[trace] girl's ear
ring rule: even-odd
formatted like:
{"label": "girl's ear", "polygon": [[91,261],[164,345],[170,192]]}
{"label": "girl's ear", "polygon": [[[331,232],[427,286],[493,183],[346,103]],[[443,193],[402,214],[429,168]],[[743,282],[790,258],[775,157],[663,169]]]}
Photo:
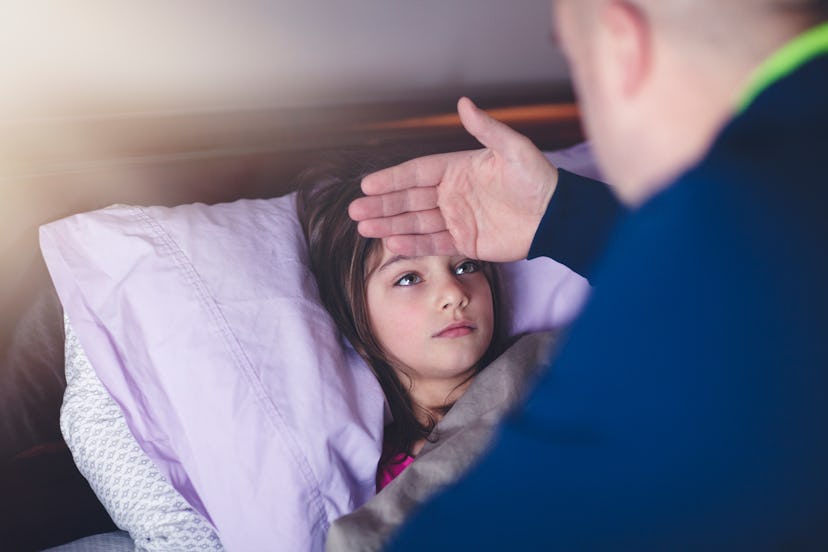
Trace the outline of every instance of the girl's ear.
{"label": "girl's ear", "polygon": [[603,68],[611,79],[614,92],[629,100],[640,92],[650,74],[652,59],[652,29],[646,15],[637,6],[626,0],[611,0],[603,4],[599,17],[603,30],[604,40],[602,56],[606,63]]}

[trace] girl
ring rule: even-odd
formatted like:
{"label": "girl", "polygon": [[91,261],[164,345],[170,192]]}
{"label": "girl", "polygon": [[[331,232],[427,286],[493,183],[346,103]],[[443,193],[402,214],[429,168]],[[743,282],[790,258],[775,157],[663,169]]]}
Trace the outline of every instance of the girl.
{"label": "girl", "polygon": [[343,334],[371,368],[384,391],[393,421],[385,429],[383,449],[377,476],[378,490],[382,489],[412,462],[427,439],[438,439],[431,435],[436,424],[463,393],[477,373],[499,354],[502,342],[497,272],[494,265],[459,256],[402,257],[389,251],[382,240],[362,237],[348,214],[348,204],[361,195],[360,183],[363,176],[380,168],[359,164],[359,168],[331,167],[306,173],[298,197],[299,216],[309,245],[311,266],[317,281],[321,299]]}

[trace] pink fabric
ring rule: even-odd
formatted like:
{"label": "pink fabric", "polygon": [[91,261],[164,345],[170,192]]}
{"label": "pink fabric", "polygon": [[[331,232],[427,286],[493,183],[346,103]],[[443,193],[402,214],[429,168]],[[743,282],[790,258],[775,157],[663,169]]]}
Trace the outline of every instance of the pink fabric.
{"label": "pink fabric", "polygon": [[402,452],[394,457],[384,465],[380,467],[377,478],[377,490],[380,491],[404,471],[410,464],[414,462],[415,458]]}

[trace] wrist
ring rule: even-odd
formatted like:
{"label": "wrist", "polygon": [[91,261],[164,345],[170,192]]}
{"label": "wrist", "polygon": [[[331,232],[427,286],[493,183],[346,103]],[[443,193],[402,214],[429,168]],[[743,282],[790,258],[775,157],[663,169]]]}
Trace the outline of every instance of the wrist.
{"label": "wrist", "polygon": [[531,224],[529,224],[530,231],[527,244],[525,248],[525,257],[530,257],[532,246],[539,229],[548,210],[558,186],[559,176],[559,171],[557,167],[548,162],[548,171],[543,180],[542,195],[536,212]]}

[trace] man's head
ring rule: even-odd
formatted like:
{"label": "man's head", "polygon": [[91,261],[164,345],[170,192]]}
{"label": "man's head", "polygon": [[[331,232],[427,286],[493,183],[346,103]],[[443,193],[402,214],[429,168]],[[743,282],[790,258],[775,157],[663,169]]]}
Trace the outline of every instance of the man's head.
{"label": "man's head", "polygon": [[731,115],[753,71],[773,51],[807,27],[827,18],[828,0],[554,0],[553,5],[557,35],[570,62],[587,133],[592,141],[601,166],[625,202],[635,205],[643,202],[704,155],[718,131]]}

